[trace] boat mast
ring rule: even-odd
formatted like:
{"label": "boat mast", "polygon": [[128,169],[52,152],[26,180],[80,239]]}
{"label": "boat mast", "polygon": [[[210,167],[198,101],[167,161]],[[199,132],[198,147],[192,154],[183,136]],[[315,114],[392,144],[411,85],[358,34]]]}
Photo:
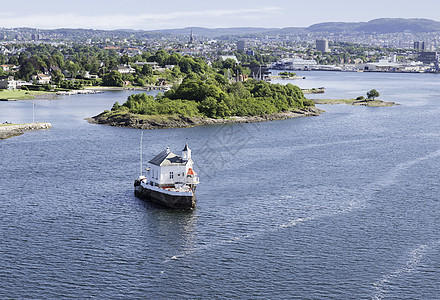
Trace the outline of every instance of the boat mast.
{"label": "boat mast", "polygon": [[140,148],[140,176],[142,176],[142,153],[143,137],[143,130],[141,130]]}

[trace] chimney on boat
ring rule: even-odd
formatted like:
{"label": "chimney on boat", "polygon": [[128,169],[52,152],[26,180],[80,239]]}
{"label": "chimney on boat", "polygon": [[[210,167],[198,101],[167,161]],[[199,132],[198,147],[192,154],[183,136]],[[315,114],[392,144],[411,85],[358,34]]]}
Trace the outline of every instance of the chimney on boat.
{"label": "chimney on boat", "polygon": [[188,146],[188,142],[187,140],[184,148],[182,151],[182,159],[185,161],[189,161],[187,160],[191,159],[191,150]]}

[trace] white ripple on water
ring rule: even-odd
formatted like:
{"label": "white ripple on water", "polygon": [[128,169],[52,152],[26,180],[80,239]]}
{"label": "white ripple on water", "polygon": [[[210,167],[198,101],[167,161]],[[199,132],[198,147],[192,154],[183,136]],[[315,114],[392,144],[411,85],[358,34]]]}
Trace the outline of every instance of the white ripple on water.
{"label": "white ripple on water", "polygon": [[334,141],[325,143],[321,143],[309,144],[297,146],[289,147],[289,149],[295,150],[294,151],[307,149],[312,148],[318,148],[330,146],[340,145],[358,143],[370,143],[376,141],[380,141],[388,139],[385,137],[378,137],[380,138],[375,138],[355,139],[348,140]]}
{"label": "white ripple on water", "polygon": [[421,157],[401,163],[396,166],[381,179],[376,183],[376,187],[384,188],[394,184],[396,182],[397,178],[402,172],[411,167],[415,165],[423,162],[426,160],[432,159],[436,158],[440,156],[440,149]]}
{"label": "white ripple on water", "polygon": [[272,227],[255,231],[244,235],[235,237],[225,240],[221,240],[217,242],[208,244],[201,246],[195,247],[191,249],[187,250],[180,254],[171,257],[164,260],[164,263],[167,263],[173,260],[177,260],[194,254],[194,253],[209,249],[214,247],[223,245],[228,244],[235,243],[251,238],[265,234],[274,232],[301,225],[305,223],[327,217],[331,217],[333,216],[351,212],[351,211],[363,208],[366,203],[365,197],[364,200],[356,201],[350,201],[347,206],[337,210],[333,212],[326,212],[306,217],[299,217],[282,224],[276,225]]}
{"label": "white ripple on water", "polygon": [[264,229],[250,233],[244,235],[231,238],[226,240],[222,240],[217,242],[208,244],[201,246],[196,247],[186,251],[178,255],[175,255],[165,260],[164,263],[170,262],[172,260],[177,260],[201,251],[218,246],[234,243],[263,234],[276,231],[281,229],[298,225],[316,219],[316,217],[307,217],[303,218],[298,218],[290,222],[285,224],[279,225],[275,227],[267,229]]}
{"label": "white ripple on water", "polygon": [[386,287],[392,283],[393,279],[412,273],[417,267],[420,263],[424,257],[427,251],[440,245],[440,240],[427,244],[421,245],[409,253],[408,258],[405,264],[405,266],[389,274],[382,277],[382,279],[374,283],[375,293],[372,297],[373,300],[379,300],[384,298],[385,294]]}

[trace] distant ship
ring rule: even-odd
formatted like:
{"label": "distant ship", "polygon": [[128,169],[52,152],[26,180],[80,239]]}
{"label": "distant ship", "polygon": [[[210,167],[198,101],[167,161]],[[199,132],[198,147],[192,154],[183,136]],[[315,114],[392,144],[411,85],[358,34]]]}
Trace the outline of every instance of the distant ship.
{"label": "distant ship", "polygon": [[146,176],[140,176],[136,179],[134,184],[135,188],[135,195],[139,198],[144,199],[168,208],[177,209],[194,209],[196,204],[195,190],[199,182],[199,178],[193,168],[194,163],[191,157],[191,150],[188,146],[187,141],[180,157],[171,152],[169,147],[150,160],[146,169],[147,173]]}

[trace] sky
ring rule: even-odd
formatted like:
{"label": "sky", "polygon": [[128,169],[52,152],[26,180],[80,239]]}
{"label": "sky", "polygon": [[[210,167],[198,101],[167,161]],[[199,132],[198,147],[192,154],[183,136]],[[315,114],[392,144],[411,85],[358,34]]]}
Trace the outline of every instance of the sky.
{"label": "sky", "polygon": [[168,0],[164,1],[138,0],[76,0],[72,1],[46,0],[33,1],[25,0],[8,1],[3,0],[0,9],[0,27],[12,28],[19,27],[28,27],[44,29],[67,28],[79,28],[111,30],[116,29],[138,29],[147,30],[185,28],[193,26],[211,28],[240,27],[260,27],[271,28],[304,27],[323,22],[350,22],[367,21],[378,18],[425,18],[440,21],[440,0],[420,0],[413,2],[390,0],[371,0],[367,1],[345,0],[283,0],[224,0],[220,1],[198,0]]}

